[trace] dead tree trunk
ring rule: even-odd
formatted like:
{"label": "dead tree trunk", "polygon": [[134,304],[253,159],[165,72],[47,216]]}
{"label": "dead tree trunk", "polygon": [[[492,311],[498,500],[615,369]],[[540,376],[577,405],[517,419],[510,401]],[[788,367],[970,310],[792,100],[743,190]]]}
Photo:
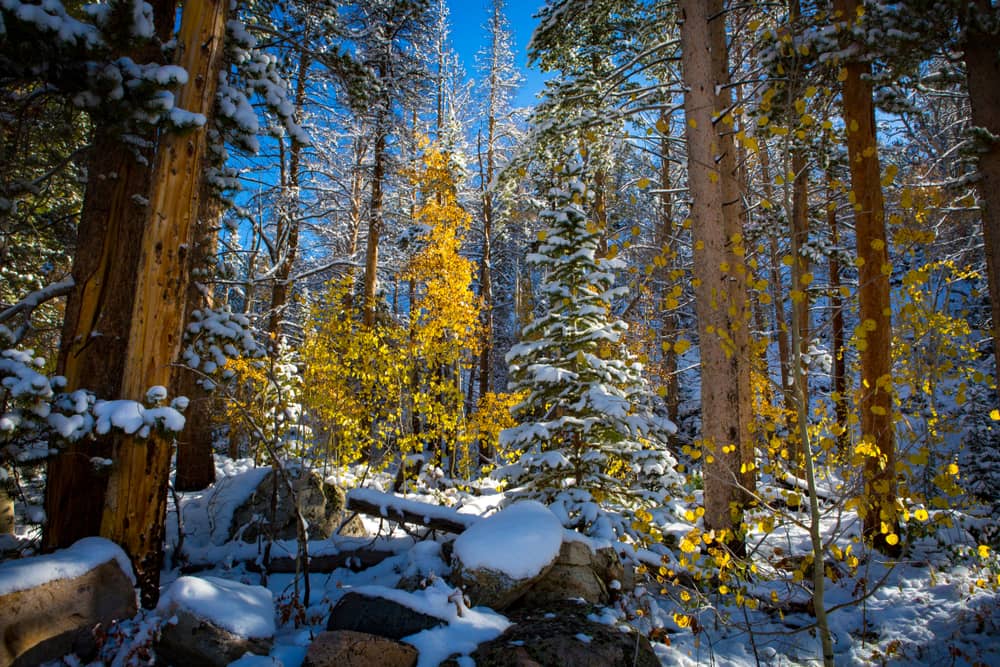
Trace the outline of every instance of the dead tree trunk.
{"label": "dead tree trunk", "polygon": [[[149,189],[152,151],[122,140],[122,128],[109,124],[97,124],[88,158],[88,180],[82,209],[72,273],[76,284],[67,299],[57,370],[67,381],[67,390],[88,389],[104,400],[119,397],[139,262],[139,250],[147,213],[144,201]],[[48,462],[45,503],[48,520],[43,533],[43,549],[67,548],[81,538],[98,534],[108,475],[92,463],[92,457],[109,458],[112,450],[112,436],[103,436],[94,441],[70,443]],[[153,0],[157,38],[166,42],[174,27],[175,0]],[[154,62],[161,57],[158,46],[149,45],[124,55],[138,62]]]}
{"label": "dead tree trunk", "polygon": [[[178,356],[184,324],[183,319],[187,285],[186,256],[193,239],[206,138],[205,126],[186,131],[163,134],[159,143],[150,195],[149,216],[142,240],[140,267],[124,369],[122,395],[141,401],[150,386],[170,384],[171,364]],[[116,446],[101,524],[101,535],[121,545],[132,560],[143,606],[151,609],[158,599],[168,476],[173,442],[166,436],[155,432],[147,439],[128,437]],[[189,78],[176,95],[178,107],[207,116],[213,106],[223,54],[227,0],[192,0],[185,5],[178,40],[178,63],[188,72]]]}

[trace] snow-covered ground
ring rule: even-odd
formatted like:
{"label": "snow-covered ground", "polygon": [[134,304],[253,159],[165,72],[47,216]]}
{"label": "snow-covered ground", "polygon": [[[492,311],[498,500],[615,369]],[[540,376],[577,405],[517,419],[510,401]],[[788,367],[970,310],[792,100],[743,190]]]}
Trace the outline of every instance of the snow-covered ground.
{"label": "snow-covered ground", "polygon": [[[420,650],[420,665],[435,665],[452,655],[469,655],[479,643],[500,635],[510,621],[488,608],[465,609],[461,596],[445,580],[451,569],[442,556],[441,542],[453,541],[462,558],[515,573],[526,572],[551,555],[566,536],[545,507],[528,504],[490,520],[474,520],[462,538],[440,534],[435,541],[419,541],[401,531],[367,540],[313,542],[311,554],[335,553],[337,549],[376,544],[395,553],[377,565],[358,572],[346,569],[310,574],[310,602],[302,607],[294,598],[306,588],[291,574],[273,574],[265,579],[242,564],[257,557],[260,545],[225,542],[223,523],[261,475],[249,462],[219,458],[217,484],[207,491],[179,494],[185,537],[183,562],[200,564],[201,570],[183,578],[171,558],[178,542],[176,508],[170,504],[163,590],[174,587],[161,606],[186,606],[226,627],[263,635],[276,628],[272,660],[247,658],[247,665],[278,664],[299,667],[310,640],[324,628],[330,608],[348,591],[377,592],[446,621],[445,625],[404,638]],[[972,517],[966,512],[942,510],[910,518],[906,555],[896,563],[866,552],[854,540],[858,533],[857,516],[827,504],[822,525],[825,540],[843,558],[832,564],[825,597],[837,665],[1000,665],[1000,563],[993,551],[978,543],[977,534],[996,523],[996,517]],[[732,577],[724,586],[689,578],[709,556],[663,545],[634,552],[648,572],[634,593],[590,615],[601,622],[638,628],[652,637],[654,649],[664,665],[796,665],[821,663],[820,644],[809,609],[809,577],[796,581],[795,566],[808,549],[808,538],[800,515],[785,509],[775,514],[760,510],[749,538],[754,572]],[[695,491],[654,513],[668,544],[677,544],[700,526],[699,493]],[[491,515],[503,497],[484,488],[473,493],[446,488],[413,495],[414,501],[458,504],[465,515]],[[141,612],[139,618],[124,625],[102,655],[106,664],[148,638],[157,621],[154,613]],[[248,594],[226,582],[263,586],[241,605],[201,603],[206,599]],[[402,577],[423,579],[428,587],[411,593],[394,590]],[[295,555],[294,542],[275,544],[271,555]],[[764,486],[766,498],[784,498],[788,488]],[[3,565],[4,570],[33,569],[29,560]],[[365,517],[366,526],[374,534],[382,521]],[[87,548],[81,548],[78,566],[94,557]],[[75,564],[65,564],[56,576],[68,576]],[[390,480],[378,478],[373,489],[387,488]],[[266,619],[269,600],[274,601],[274,618]],[[75,559],[72,549],[59,562]]]}

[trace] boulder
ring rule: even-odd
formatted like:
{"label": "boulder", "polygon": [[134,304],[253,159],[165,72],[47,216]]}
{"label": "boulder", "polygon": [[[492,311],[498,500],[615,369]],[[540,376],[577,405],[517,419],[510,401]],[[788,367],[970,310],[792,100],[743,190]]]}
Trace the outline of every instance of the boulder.
{"label": "boulder", "polygon": [[513,504],[496,514],[474,524],[454,541],[451,583],[462,589],[475,606],[487,606],[497,610],[503,610],[515,602],[550,570],[560,554],[563,530],[561,523],[545,506],[533,501],[524,501]]}
{"label": "boulder", "polygon": [[[291,479],[298,506],[308,524],[309,539],[328,539],[347,517],[345,513],[346,498],[343,490],[333,484],[328,484],[315,472],[296,467],[284,471]],[[271,499],[274,486],[275,473],[273,469],[265,475],[249,497],[233,511],[230,527],[230,539],[240,538],[245,542],[254,542],[261,536],[269,536],[268,522],[271,514]],[[274,526],[276,539],[297,539],[297,517],[287,485],[279,478]],[[355,516],[340,533],[352,536],[365,536],[365,531],[362,522]]]}
{"label": "boulder", "polygon": [[418,657],[418,651],[411,646],[388,638],[367,633],[347,630],[321,632],[308,648],[303,667],[369,667],[376,664],[382,667],[415,667]]}
{"label": "boulder", "polygon": [[223,667],[249,653],[261,655],[269,654],[275,630],[273,597],[268,589],[210,577],[180,577],[165,593],[157,607],[157,614],[166,620],[154,648],[158,659],[157,663],[184,667],[188,665],[199,665],[207,667]]}
{"label": "boulder", "polygon": [[93,657],[97,647],[93,631],[106,628],[114,621],[133,617],[137,610],[132,571],[127,558],[118,546],[102,538],[84,538],[69,548],[45,555],[0,563],[0,665],[35,665],[57,659],[74,652],[86,661]]}
{"label": "boulder", "polygon": [[634,633],[624,633],[613,627],[589,620],[587,615],[591,609],[589,605],[562,603],[541,609],[521,610],[508,616],[515,623],[498,638],[480,645],[471,656],[477,667],[562,667],[566,665],[577,667],[659,667],[660,663],[647,639]]}
{"label": "boulder", "polygon": [[411,594],[401,591],[392,591],[386,588],[386,594],[394,597],[385,596],[369,591],[365,592],[351,591],[345,594],[332,609],[327,625],[327,631],[347,630],[376,635],[386,638],[397,640],[410,635],[445,624],[446,620],[419,611],[399,600],[405,600]]}
{"label": "boulder", "polygon": [[562,542],[559,555],[551,569],[532,585],[518,603],[526,605],[541,605],[571,598],[579,598],[590,604],[607,604],[612,596],[611,591],[622,588],[624,569],[614,548],[608,547],[595,550],[585,541],[572,539]]}

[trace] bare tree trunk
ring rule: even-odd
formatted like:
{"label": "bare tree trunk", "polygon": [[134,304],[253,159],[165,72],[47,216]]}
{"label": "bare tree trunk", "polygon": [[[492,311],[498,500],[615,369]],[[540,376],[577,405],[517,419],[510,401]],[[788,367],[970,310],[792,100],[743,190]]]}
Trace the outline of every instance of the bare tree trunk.
{"label": "bare tree trunk", "polygon": [[839,231],[837,220],[836,209],[830,205],[834,200],[833,187],[828,187],[829,202],[827,212],[827,221],[830,231],[831,242],[834,249],[829,258],[829,280],[831,307],[831,352],[833,357],[832,378],[833,383],[835,412],[837,423],[842,430],[837,439],[842,451],[845,451],[849,441],[848,430],[847,374],[845,352],[845,330],[839,261],[837,254],[839,250]]}
{"label": "bare tree trunk", "polygon": [[[965,33],[964,46],[972,120],[973,125],[984,130],[977,156],[979,179],[977,184],[982,212],[982,224],[992,310],[994,353],[997,377],[1000,377],[1000,142],[997,138],[1000,134],[1000,61],[997,56],[996,10],[990,0],[975,0],[969,8],[970,15],[963,17]],[[993,33],[986,30],[992,17]],[[1000,381],[996,384],[1000,392]]]}
{"label": "bare tree trunk", "polygon": [[748,448],[752,457],[753,447],[748,430],[751,402],[748,366],[745,273],[741,230],[731,228],[739,222],[741,201],[735,186],[735,152],[731,134],[713,126],[714,115],[728,106],[728,70],[721,0],[680,0],[683,77],[686,85],[685,104],[692,228],[695,251],[694,270],[702,373],[701,396],[706,528],[724,533],[722,538],[739,551],[743,550],[737,535],[746,498],[742,487],[754,460],[744,461]]}
{"label": "bare tree trunk", "polygon": [[[859,269],[859,315],[865,336],[859,341],[862,391],[859,406],[862,433],[861,441],[871,446],[871,455],[865,457],[863,499],[860,507],[865,537],[882,551],[897,552],[885,539],[887,531],[896,534],[898,522],[895,507],[896,493],[895,438],[892,413],[890,286],[884,210],[872,90],[870,64],[850,61],[847,65],[842,95],[852,187],[855,198],[855,224]],[[858,0],[835,0],[834,6],[848,22],[857,16]]]}
{"label": "bare tree trunk", "polygon": [[[213,397],[198,384],[198,377],[192,370],[178,366],[174,371],[171,395],[186,396],[190,401],[185,413],[185,428],[177,437],[176,471],[174,487],[176,491],[192,491],[204,489],[215,482],[215,472],[212,437],[214,428],[212,411]],[[191,267],[183,323],[191,322],[195,310],[213,307],[213,301],[210,289],[196,279],[213,264],[217,248],[218,236],[218,224],[223,212],[223,203],[203,179],[199,196],[199,213],[196,221],[195,242],[190,259]]]}
{"label": "bare tree trunk", "polygon": [[385,165],[386,139],[385,130],[379,127],[374,147],[374,160],[368,234],[366,253],[364,285],[364,307],[363,322],[366,327],[373,327],[375,322],[377,273],[378,267],[378,247],[382,224],[383,182],[385,175]]}
{"label": "bare tree trunk", "polygon": [[[790,333],[787,322],[780,268],[780,254],[776,232],[769,233],[770,292],[775,320],[775,335],[778,345],[781,388],[784,404],[787,409],[792,409],[793,403],[790,394],[790,360],[789,339]],[[766,143],[761,142],[759,154],[765,195],[766,199],[773,204],[775,200],[771,178],[769,155]]]}
{"label": "bare tree trunk", "polygon": [[[57,370],[67,381],[67,390],[88,389],[104,400],[119,397],[137,275],[142,234],[147,214],[144,200],[149,191],[152,151],[122,142],[121,127],[98,125],[88,157],[88,180],[82,209],[72,273],[76,285],[67,300]],[[92,463],[92,457],[108,459],[112,451],[112,436],[102,436],[93,441],[70,443],[48,462],[45,498],[47,521],[43,534],[43,549],[66,548],[81,538],[98,534],[108,475]],[[175,0],[154,0],[154,19],[159,39],[166,41],[174,27]],[[138,62],[156,61],[161,55],[157,46],[146,46],[135,52],[124,54]]]}
{"label": "bare tree trunk", "polygon": [[[289,280],[297,255],[299,236],[298,203],[299,198],[301,153],[304,146],[293,136],[291,142],[286,193],[290,201],[286,201],[281,214],[285,217],[283,238],[278,238],[280,264],[276,273],[271,299],[268,331],[271,335],[272,355],[276,354],[281,333],[281,320],[287,305],[291,286]],[[296,82],[294,106],[294,120],[301,122],[304,102],[306,77],[310,62],[309,54],[303,48],[299,53],[299,69]]]}
{"label": "bare tree trunk", "polygon": [[[150,197],[150,214],[143,237],[139,272],[123,378],[122,394],[141,401],[150,386],[170,384],[171,364],[178,356],[184,324],[183,318],[187,286],[186,253],[192,243],[205,148],[207,140],[204,126],[189,131],[165,133],[159,143]],[[143,606],[151,609],[158,599],[169,467],[173,444],[167,437],[155,432],[147,439],[127,437],[116,448],[101,524],[101,535],[121,545],[132,560]],[[185,5],[178,40],[178,63],[186,69],[190,78],[177,92],[177,106],[207,116],[213,107],[223,53],[227,0],[192,0]]]}
{"label": "bare tree trunk", "polygon": [[[676,281],[670,277],[675,264],[675,251],[673,241],[673,204],[671,195],[670,162],[670,139],[664,130],[660,145],[660,189],[659,224],[657,230],[657,246],[664,260],[658,276],[662,291],[661,298],[662,307],[661,338],[664,346],[663,359],[663,367],[665,398],[669,418],[676,423],[679,418],[679,384],[677,374],[677,354],[674,347],[677,337],[677,306],[669,307],[669,289]],[[669,124],[669,117],[665,113],[661,117],[661,123]]]}

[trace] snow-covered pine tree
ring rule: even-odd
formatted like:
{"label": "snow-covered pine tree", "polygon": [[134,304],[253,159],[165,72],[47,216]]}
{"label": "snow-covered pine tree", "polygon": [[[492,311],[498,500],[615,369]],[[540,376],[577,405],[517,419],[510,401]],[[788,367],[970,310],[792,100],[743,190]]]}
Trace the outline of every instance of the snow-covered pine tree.
{"label": "snow-covered pine tree", "polygon": [[666,438],[676,429],[668,419],[655,415],[640,364],[630,357],[623,340],[627,325],[612,316],[611,304],[628,289],[614,286],[619,260],[596,257],[600,232],[585,210],[592,196],[584,181],[584,161],[576,154],[570,155],[547,194],[552,208],[541,213],[543,224],[538,251],[526,259],[543,273],[541,292],[547,310],[524,328],[522,339],[508,354],[512,391],[526,390],[529,394],[511,411],[519,425],[501,432],[501,446],[522,451],[519,461],[496,472],[509,483],[512,497],[530,497],[549,504],[565,525],[607,538],[628,536],[640,540],[645,506],[660,502],[680,480],[673,468],[676,462],[666,448]]}

